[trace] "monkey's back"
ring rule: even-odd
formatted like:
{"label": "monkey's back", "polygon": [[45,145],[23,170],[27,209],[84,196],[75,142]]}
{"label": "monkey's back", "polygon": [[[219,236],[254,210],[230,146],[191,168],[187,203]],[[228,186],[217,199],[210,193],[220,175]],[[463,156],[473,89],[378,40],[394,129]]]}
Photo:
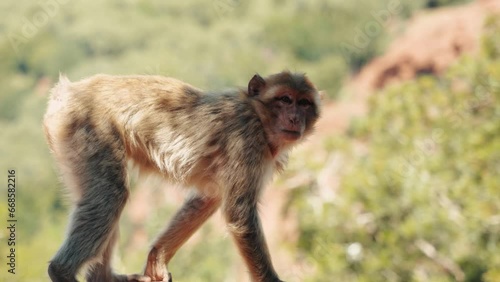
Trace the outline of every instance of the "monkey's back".
{"label": "monkey's back", "polygon": [[[63,76],[52,91],[44,123],[47,139],[57,160],[79,153],[75,146],[110,146],[119,157],[132,159],[143,168],[161,172],[164,176],[182,184],[206,187],[207,193],[212,193],[218,183],[218,166],[237,165],[227,163],[234,159],[242,159],[234,154],[262,155],[266,142],[261,122],[247,98],[236,90],[220,94],[207,94],[192,86],[176,79],[159,76],[118,76],[98,75],[76,82],[71,82]],[[93,138],[88,139],[89,131],[94,132]]]}

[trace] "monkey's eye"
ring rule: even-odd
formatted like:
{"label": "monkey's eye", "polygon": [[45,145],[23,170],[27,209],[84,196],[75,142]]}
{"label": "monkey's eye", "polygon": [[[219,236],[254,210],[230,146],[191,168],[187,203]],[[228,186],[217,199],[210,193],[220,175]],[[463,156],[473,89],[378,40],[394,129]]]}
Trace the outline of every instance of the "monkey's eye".
{"label": "monkey's eye", "polygon": [[298,105],[300,106],[304,106],[304,107],[312,105],[312,104],[309,100],[305,99],[301,99],[298,101]]}
{"label": "monkey's eye", "polygon": [[286,104],[291,104],[292,102],[292,100],[287,96],[282,96],[278,98],[278,100]]}

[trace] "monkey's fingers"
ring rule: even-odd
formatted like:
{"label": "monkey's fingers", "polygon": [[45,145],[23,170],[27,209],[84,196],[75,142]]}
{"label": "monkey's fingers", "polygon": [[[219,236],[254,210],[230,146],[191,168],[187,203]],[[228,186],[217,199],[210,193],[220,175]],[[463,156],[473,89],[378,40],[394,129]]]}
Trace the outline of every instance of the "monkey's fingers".
{"label": "monkey's fingers", "polygon": [[163,278],[163,280],[153,280],[150,282],[172,282],[173,280],[172,281],[172,276],[170,272],[168,272],[168,277]]}
{"label": "monkey's fingers", "polygon": [[136,274],[131,274],[133,275],[128,275],[126,276],[127,280],[125,281],[130,282],[152,282],[152,279],[150,277],[142,275]]}
{"label": "monkey's fingers", "polygon": [[172,276],[170,272],[169,272],[167,277],[163,278],[163,280],[153,280],[150,282],[172,282],[173,280],[172,281]]}

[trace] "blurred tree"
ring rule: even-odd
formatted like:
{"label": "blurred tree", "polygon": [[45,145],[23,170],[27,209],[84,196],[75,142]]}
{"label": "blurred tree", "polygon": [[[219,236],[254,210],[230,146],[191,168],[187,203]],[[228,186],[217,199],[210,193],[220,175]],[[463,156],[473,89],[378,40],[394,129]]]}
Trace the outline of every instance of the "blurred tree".
{"label": "blurred tree", "polygon": [[310,281],[329,281],[334,276],[340,281],[499,281],[500,258],[499,254],[500,238],[500,123],[500,46],[495,41],[500,29],[500,18],[492,17],[487,21],[482,53],[477,57],[464,57],[441,78],[422,76],[414,81],[391,87],[372,97],[369,115],[353,124],[350,136],[340,136],[333,143],[354,145],[333,149],[332,154],[342,154],[340,189],[332,201],[321,201],[316,193],[304,193],[309,189],[316,191],[314,187],[304,187],[295,202],[301,216],[301,233],[300,246],[316,272]]}

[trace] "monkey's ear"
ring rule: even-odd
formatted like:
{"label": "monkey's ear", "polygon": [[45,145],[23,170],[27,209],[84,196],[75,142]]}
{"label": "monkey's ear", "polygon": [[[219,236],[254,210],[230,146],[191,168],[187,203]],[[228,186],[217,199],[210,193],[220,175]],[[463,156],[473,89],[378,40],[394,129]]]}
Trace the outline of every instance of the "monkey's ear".
{"label": "monkey's ear", "polygon": [[248,87],[248,95],[251,97],[259,95],[260,92],[266,84],[264,79],[258,74],[255,74],[249,82]]}

